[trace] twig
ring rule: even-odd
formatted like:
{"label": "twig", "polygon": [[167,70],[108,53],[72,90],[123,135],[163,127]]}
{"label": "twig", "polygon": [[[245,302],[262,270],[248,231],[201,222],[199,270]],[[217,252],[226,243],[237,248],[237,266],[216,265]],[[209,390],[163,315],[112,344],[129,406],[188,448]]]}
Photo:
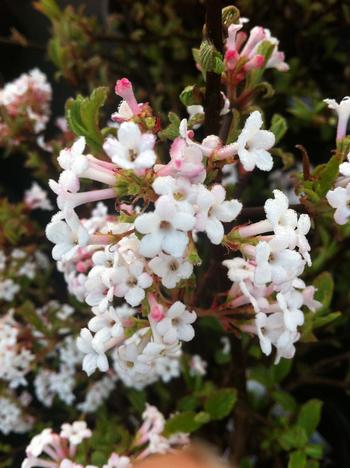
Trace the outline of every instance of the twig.
{"label": "twig", "polygon": [[[221,75],[214,72],[206,72],[206,90],[204,103],[205,113],[204,127],[206,135],[211,134],[218,134],[220,122],[220,114],[221,96],[220,91],[221,79]],[[207,38],[215,47],[221,54],[223,49],[222,32],[222,11],[221,13],[222,4],[221,0],[206,0],[206,28]]]}

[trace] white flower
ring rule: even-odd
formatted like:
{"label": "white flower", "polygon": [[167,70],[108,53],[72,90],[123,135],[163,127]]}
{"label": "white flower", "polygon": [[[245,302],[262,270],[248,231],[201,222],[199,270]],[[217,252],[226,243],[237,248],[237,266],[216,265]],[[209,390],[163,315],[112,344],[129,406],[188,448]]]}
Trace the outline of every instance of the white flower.
{"label": "white flower", "polygon": [[233,282],[238,282],[246,280],[246,279],[253,280],[254,276],[254,270],[255,270],[254,266],[247,261],[240,257],[237,257],[232,259],[223,261],[222,264],[228,268],[228,278]]}
{"label": "white flower", "polygon": [[112,453],[107,462],[107,464],[104,464],[102,468],[132,468],[132,465],[130,459],[126,456],[121,456],[115,453]]}
{"label": "white flower", "polygon": [[20,289],[19,285],[15,283],[12,279],[8,278],[0,282],[0,300],[5,300],[3,301],[11,302],[14,298],[17,293]]}
{"label": "white flower", "polygon": [[158,256],[154,258],[149,262],[149,266],[154,273],[161,278],[162,284],[166,287],[170,289],[175,288],[177,283],[182,279],[186,279],[190,277],[192,273],[193,269],[193,265],[189,262],[183,259],[173,257],[165,254],[161,252]]}
{"label": "white flower", "polygon": [[347,161],[343,162],[339,167],[339,171],[343,176],[350,177],[350,151],[347,156]]}
{"label": "white flower", "polygon": [[156,155],[153,150],[155,142],[155,136],[150,133],[144,133],[142,134],[137,124],[133,122],[122,122],[118,131],[118,139],[111,137],[107,138],[103,146],[106,153],[117,166],[124,169],[133,169],[140,170],[152,167],[156,160]]}
{"label": "white flower", "polygon": [[197,230],[206,232],[211,242],[216,245],[220,244],[224,236],[224,228],[221,222],[231,222],[237,217],[242,208],[242,204],[236,200],[225,201],[226,191],[221,185],[215,185],[210,191],[203,186],[199,187],[197,199],[197,204],[199,208],[199,212],[196,216],[197,220],[195,226]]}
{"label": "white flower", "polygon": [[206,374],[207,362],[201,358],[202,357],[196,354],[192,356],[190,363],[190,374],[194,376],[203,376]]}
{"label": "white flower", "polygon": [[328,191],[326,197],[330,206],[336,209],[334,215],[334,219],[338,224],[342,225],[346,224],[350,216],[350,183],[345,187],[347,188],[342,187],[338,187],[333,190]]}
{"label": "white flower", "polygon": [[62,424],[61,429],[60,436],[69,440],[69,443],[73,445],[79,445],[85,438],[90,438],[92,434],[91,430],[87,428],[87,425],[85,421],[76,421],[71,424],[66,423]]}
{"label": "white flower", "polygon": [[[279,305],[283,313],[284,321],[286,328],[292,332],[296,331],[298,326],[302,325],[304,322],[304,316],[303,312],[299,308],[302,304],[302,300],[299,302],[294,300],[295,295],[290,293],[286,294],[278,293],[276,297]],[[301,293],[296,293],[298,294],[302,297]]]}
{"label": "white flower", "polygon": [[[100,371],[105,372],[109,369],[109,366],[104,347],[104,340],[98,340],[97,333],[94,338],[91,333],[88,329],[85,328],[81,330],[80,336],[77,339],[77,346],[80,351],[86,354],[83,360],[83,369],[89,377],[98,367]],[[98,351],[95,349],[98,348]]]}
{"label": "white flower", "polygon": [[255,284],[260,285],[265,284],[271,281],[276,285],[280,285],[286,282],[291,281],[303,271],[304,263],[299,253],[295,251],[285,248],[282,244],[260,241],[256,247],[256,266],[254,278]]}
{"label": "white flower", "polygon": [[333,99],[323,99],[330,109],[335,110],[338,115],[337,140],[344,138],[346,134],[347,126],[350,115],[350,97],[346,95],[339,104]]}
{"label": "white flower", "polygon": [[171,195],[179,204],[183,201],[190,203],[194,203],[195,202],[198,189],[198,185],[192,183],[187,179],[183,177],[179,177],[175,178],[170,176],[165,176],[161,177],[157,177],[154,181],[152,185],[153,190],[159,195]]}
{"label": "white flower", "polygon": [[114,289],[114,295],[118,297],[124,297],[127,302],[132,306],[136,306],[141,303],[145,296],[145,292],[144,290],[150,287],[152,283],[152,278],[148,273],[144,272],[144,263],[140,260],[135,260],[129,265],[119,266],[113,269],[110,276],[111,280],[115,286]]}
{"label": "white flower", "polygon": [[297,226],[298,219],[295,210],[289,208],[289,203],[288,199],[284,193],[277,189],[276,188],[273,192],[275,199],[268,199],[265,203],[264,208],[266,215],[266,217],[271,224],[274,231],[277,235],[280,234],[287,236],[290,243],[295,237],[295,229]]}
{"label": "white flower", "polygon": [[272,350],[272,344],[276,347],[277,351],[275,363],[278,363],[281,357],[289,359],[293,357],[295,353],[295,348],[294,343],[300,338],[300,334],[296,331],[292,332],[285,328],[283,313],[279,312],[268,315],[262,312],[257,314],[255,322],[260,343],[261,348],[264,354],[269,355]]}
{"label": "white flower", "polygon": [[187,311],[185,306],[181,301],[177,301],[169,308],[164,319],[157,323],[156,328],[157,332],[163,339],[164,343],[169,344],[174,344],[177,340],[190,341],[194,338],[194,330],[191,324],[196,320],[196,313]]}
{"label": "white flower", "polygon": [[188,237],[187,232],[193,229],[195,222],[192,207],[187,203],[185,212],[184,202],[177,204],[171,196],[163,195],[155,202],[155,211],[147,213],[137,217],[135,221],[135,227],[138,232],[145,234],[141,241],[139,250],[140,254],[146,257],[155,257],[161,250],[175,257],[182,257],[187,246],[188,242]]}
{"label": "white flower", "polygon": [[27,206],[32,210],[36,209],[49,210],[49,211],[53,209],[53,207],[48,197],[47,192],[42,189],[35,181],[29,190],[25,191],[24,201]]}
{"label": "white flower", "polygon": [[257,166],[260,170],[267,171],[271,171],[273,164],[273,160],[268,150],[274,145],[275,137],[272,132],[265,130],[260,130],[263,123],[261,115],[259,111],[254,111],[248,118],[242,131],[237,140],[237,152],[240,160],[243,166],[246,171],[252,171]]}
{"label": "white flower", "polygon": [[[75,253],[78,245],[83,246],[87,244],[89,239],[89,235],[85,228],[75,219],[76,217],[75,213],[71,210],[66,215],[67,223],[62,220],[54,220],[47,225],[45,233],[48,240],[56,244],[52,251],[52,255],[55,260],[59,260],[64,257],[67,259],[72,257]],[[70,223],[70,225],[66,224]]]}
{"label": "white flower", "polygon": [[79,176],[85,172],[89,166],[88,158],[83,154],[86,142],[84,137],[81,137],[75,141],[71,148],[62,149],[57,159],[59,164],[64,171],[61,173],[59,181],[66,189],[72,192],[77,192],[80,187]]}

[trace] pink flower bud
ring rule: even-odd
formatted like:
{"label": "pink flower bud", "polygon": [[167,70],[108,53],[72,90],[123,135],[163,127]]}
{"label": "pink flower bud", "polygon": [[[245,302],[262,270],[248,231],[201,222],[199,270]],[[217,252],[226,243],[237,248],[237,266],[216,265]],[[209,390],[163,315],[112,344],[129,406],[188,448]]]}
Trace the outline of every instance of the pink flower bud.
{"label": "pink flower bud", "polygon": [[120,96],[126,101],[134,115],[138,115],[140,111],[139,106],[136,100],[133,90],[132,83],[126,78],[122,78],[122,79],[117,81],[115,87],[115,93]]}

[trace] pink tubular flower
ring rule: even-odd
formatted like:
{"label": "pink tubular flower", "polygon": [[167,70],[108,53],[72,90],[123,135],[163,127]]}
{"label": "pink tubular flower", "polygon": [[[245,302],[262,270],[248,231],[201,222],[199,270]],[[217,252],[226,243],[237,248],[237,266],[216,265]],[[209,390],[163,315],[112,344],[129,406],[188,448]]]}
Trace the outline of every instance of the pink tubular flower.
{"label": "pink tubular flower", "polygon": [[149,293],[148,297],[148,301],[150,306],[150,315],[151,319],[155,322],[158,322],[162,320],[165,316],[163,308],[163,306],[157,302],[154,295]]}
{"label": "pink tubular flower", "polygon": [[123,100],[127,103],[133,114],[133,115],[137,115],[140,113],[140,109],[139,105],[136,100],[133,90],[132,83],[126,78],[122,78],[116,82],[115,89],[115,93],[123,98]]}

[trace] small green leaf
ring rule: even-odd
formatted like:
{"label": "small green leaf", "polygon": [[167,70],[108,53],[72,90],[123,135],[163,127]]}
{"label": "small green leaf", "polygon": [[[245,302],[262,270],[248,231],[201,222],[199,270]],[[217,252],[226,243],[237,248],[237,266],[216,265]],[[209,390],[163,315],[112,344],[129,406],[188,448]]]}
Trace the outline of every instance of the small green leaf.
{"label": "small green leaf", "polygon": [[297,423],[298,426],[302,427],[305,431],[308,437],[310,437],[316,429],[319,423],[321,415],[322,404],[324,404],[319,400],[315,399],[311,399],[302,406],[298,416]]}
{"label": "small green leaf", "polygon": [[275,136],[275,143],[277,144],[282,138],[285,134],[287,130],[287,123],[285,119],[279,114],[274,114],[272,118],[270,130]]}
{"label": "small green leaf", "polygon": [[288,411],[292,413],[296,410],[297,404],[295,400],[292,395],[286,392],[282,391],[276,391],[272,393],[272,398],[278,403],[287,411]]}
{"label": "small green leaf", "polygon": [[146,399],[146,395],[144,391],[134,390],[136,389],[130,388],[129,388],[127,393],[126,394],[128,399],[133,407],[140,413],[142,413],[145,407]]}
{"label": "small green leaf", "polygon": [[305,453],[300,451],[295,451],[290,454],[288,465],[288,468],[302,468],[306,467],[306,463],[307,459]]}
{"label": "small green leaf", "polygon": [[204,424],[210,421],[211,417],[209,416],[211,415],[206,412],[202,411],[197,414],[196,415],[194,419],[196,423]]}
{"label": "small green leaf", "polygon": [[165,437],[178,432],[189,433],[193,432],[199,428],[203,424],[200,422],[195,420],[196,413],[192,411],[188,411],[186,412],[178,413],[173,416],[166,422],[164,431]]}
{"label": "small green leaf", "polygon": [[306,452],[307,456],[318,459],[321,459],[323,455],[323,448],[321,445],[317,444],[308,444],[305,449],[305,454]]}
{"label": "small green leaf", "polygon": [[322,308],[317,311],[317,315],[321,315],[328,310],[331,303],[332,298],[334,289],[334,282],[332,276],[329,272],[323,272],[316,277],[313,283],[316,289],[315,299],[322,303]]}
{"label": "small green leaf", "polygon": [[281,433],[278,438],[279,443],[284,450],[299,449],[304,447],[308,441],[308,437],[303,427],[299,426],[292,426],[292,427]]}
{"label": "small green leaf", "polygon": [[177,404],[177,408],[181,411],[191,411],[195,410],[198,406],[199,403],[197,398],[193,395],[187,395],[179,400]]}
{"label": "small green leaf", "polygon": [[225,388],[214,391],[212,394],[211,393],[205,403],[204,408],[206,412],[210,414],[211,419],[217,420],[225,418],[232,410],[237,400],[237,391],[233,388]]}
{"label": "small green leaf", "polygon": [[99,112],[105,101],[107,96],[108,88],[104,87],[99,87],[94,90],[89,97],[84,98],[80,94],[74,99],[69,99],[66,104],[66,119],[71,130],[78,136],[84,136],[93,150],[100,151],[104,137],[99,127]]}
{"label": "small green leaf", "polygon": [[323,165],[320,171],[318,179],[316,183],[315,182],[315,187],[316,191],[319,196],[324,197],[328,191],[332,187],[334,182],[338,175],[339,171],[339,167],[340,161],[339,156],[335,153],[330,159],[327,164]]}

